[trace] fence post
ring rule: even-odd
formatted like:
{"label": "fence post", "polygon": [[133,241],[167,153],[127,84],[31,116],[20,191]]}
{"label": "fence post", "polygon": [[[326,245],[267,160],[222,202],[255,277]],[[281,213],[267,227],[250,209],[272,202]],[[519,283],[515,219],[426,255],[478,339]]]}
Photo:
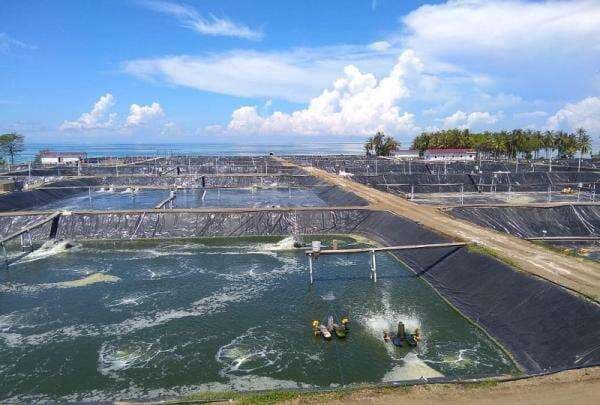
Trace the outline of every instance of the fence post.
{"label": "fence post", "polygon": [[376,268],[377,270],[376,264],[375,249],[371,250],[371,278],[375,283],[377,280],[377,273]]}
{"label": "fence post", "polygon": [[309,262],[309,273],[310,283],[312,286],[313,282],[313,264],[312,253],[310,253],[308,254]]}

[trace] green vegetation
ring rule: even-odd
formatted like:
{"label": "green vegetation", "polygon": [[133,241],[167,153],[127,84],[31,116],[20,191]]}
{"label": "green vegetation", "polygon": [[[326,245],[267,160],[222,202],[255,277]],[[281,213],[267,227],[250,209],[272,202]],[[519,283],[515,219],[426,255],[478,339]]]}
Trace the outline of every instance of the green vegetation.
{"label": "green vegetation", "polygon": [[14,157],[20,153],[24,151],[24,136],[14,132],[0,135],[0,155],[5,156],[10,156],[11,164],[14,164]]}
{"label": "green vegetation", "polygon": [[364,146],[365,150],[367,156],[375,155],[376,156],[389,156],[400,147],[400,143],[390,136],[386,136],[383,132],[379,131],[373,136],[368,139]]}
{"label": "green vegetation", "polygon": [[442,149],[455,148],[471,148],[476,150],[480,157],[491,158],[515,158],[519,157],[532,158],[539,158],[541,152],[545,150],[546,158],[550,158],[557,150],[560,157],[571,158],[578,152],[582,156],[591,153],[591,138],[585,129],[581,128],[571,134],[561,131],[538,131],[518,129],[510,131],[472,133],[467,129],[453,129],[431,132],[424,132],[413,140],[412,148],[422,153],[428,149],[438,148]]}
{"label": "green vegetation", "polygon": [[465,382],[460,384],[460,386],[464,389],[487,389],[492,388],[498,385],[499,381],[497,380],[490,379],[481,381],[473,382]]}
{"label": "green vegetation", "polygon": [[268,405],[296,399],[300,399],[311,402],[325,402],[329,400],[341,399],[351,391],[344,390],[321,392],[284,391],[274,390],[254,393],[250,392],[243,393],[241,392],[208,392],[192,394],[183,398],[181,401],[174,401],[174,403],[201,402],[217,402],[222,400],[222,402],[233,401],[237,404],[248,405]]}

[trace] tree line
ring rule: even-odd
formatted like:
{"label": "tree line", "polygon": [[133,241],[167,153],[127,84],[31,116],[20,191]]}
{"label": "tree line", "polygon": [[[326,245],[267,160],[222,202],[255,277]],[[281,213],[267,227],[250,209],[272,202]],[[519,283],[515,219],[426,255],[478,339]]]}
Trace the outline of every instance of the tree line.
{"label": "tree line", "polygon": [[417,150],[421,153],[428,149],[468,148],[476,150],[482,157],[489,158],[539,158],[542,151],[544,150],[546,158],[551,157],[557,152],[559,157],[566,158],[571,158],[578,152],[581,156],[592,153],[592,142],[591,137],[584,128],[579,128],[573,134],[562,131],[538,131],[526,129],[517,129],[510,131],[501,131],[497,132],[487,131],[479,133],[471,132],[467,129],[452,129],[429,132],[424,132],[413,139],[412,149]]}

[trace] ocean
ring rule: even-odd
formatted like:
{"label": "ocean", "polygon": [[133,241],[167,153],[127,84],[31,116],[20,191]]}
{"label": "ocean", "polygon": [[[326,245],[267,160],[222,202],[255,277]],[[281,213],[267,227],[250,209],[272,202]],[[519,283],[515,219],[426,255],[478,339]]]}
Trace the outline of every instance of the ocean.
{"label": "ocean", "polygon": [[55,151],[67,152],[71,151],[86,152],[89,157],[109,156],[113,157],[132,156],[146,156],[150,157],[175,155],[264,155],[271,152],[277,155],[287,155],[310,154],[318,155],[339,154],[363,154],[363,142],[306,142],[293,144],[288,143],[284,144],[195,143],[160,143],[138,144],[125,143],[121,144],[79,144],[26,143],[26,150],[15,159],[16,162],[26,162],[32,160],[39,151],[47,149]]}

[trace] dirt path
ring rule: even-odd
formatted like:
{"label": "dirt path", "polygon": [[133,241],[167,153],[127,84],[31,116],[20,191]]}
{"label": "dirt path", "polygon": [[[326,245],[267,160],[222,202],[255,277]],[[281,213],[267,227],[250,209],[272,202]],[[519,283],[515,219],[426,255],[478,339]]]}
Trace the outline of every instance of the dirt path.
{"label": "dirt path", "polygon": [[[536,377],[517,381],[493,384],[457,385],[438,385],[416,386],[405,388],[397,388],[388,392],[358,391],[342,399],[333,401],[327,401],[328,404],[392,404],[405,403],[413,405],[430,404],[541,404],[564,404],[573,403],[579,405],[598,404],[600,400],[600,367],[580,370],[572,370],[548,376]],[[303,399],[296,402],[303,403]]]}
{"label": "dirt path", "polygon": [[475,242],[506,262],[520,269],[531,273],[568,288],[600,302],[600,264],[585,259],[566,256],[510,235],[502,233],[454,218],[434,207],[417,204],[398,196],[387,193],[356,182],[352,180],[312,167],[301,167],[305,172],[331,184],[336,185],[367,200],[373,209],[385,210],[403,216],[437,232],[456,240]]}

